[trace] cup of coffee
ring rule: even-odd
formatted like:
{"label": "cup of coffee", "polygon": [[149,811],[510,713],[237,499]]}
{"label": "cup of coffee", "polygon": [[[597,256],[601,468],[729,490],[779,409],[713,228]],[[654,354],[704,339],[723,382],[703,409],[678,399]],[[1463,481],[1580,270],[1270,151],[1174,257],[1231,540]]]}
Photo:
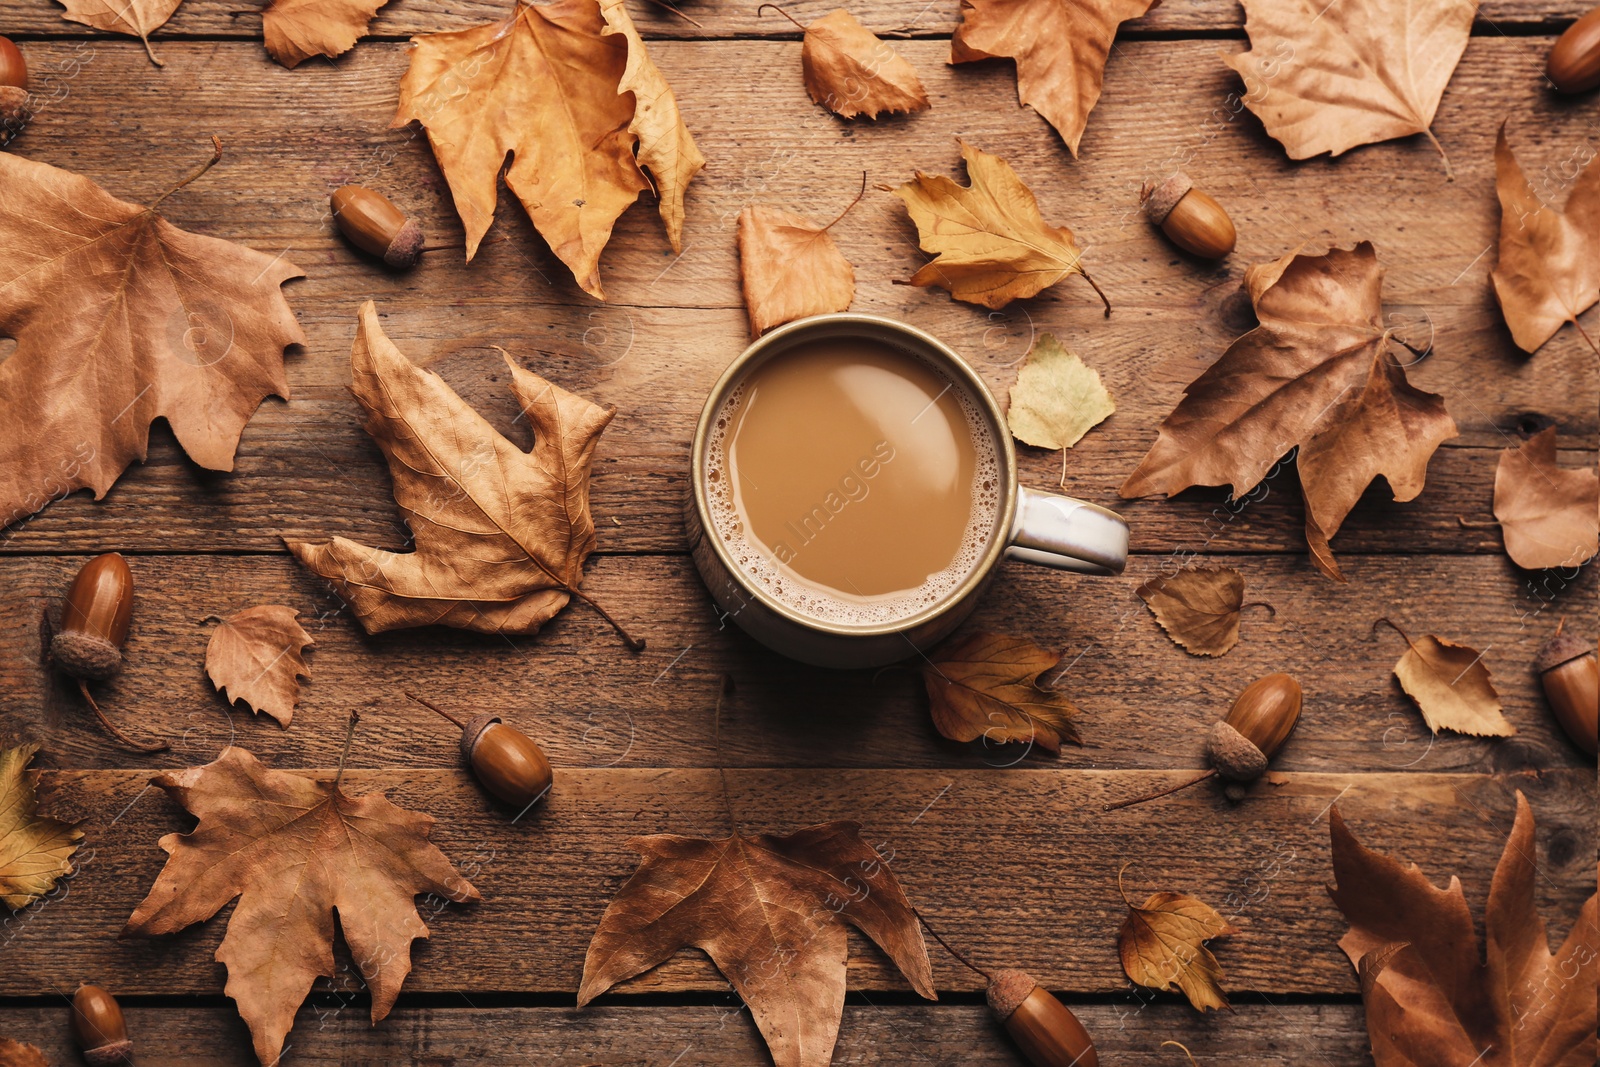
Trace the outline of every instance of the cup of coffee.
{"label": "cup of coffee", "polygon": [[1088,574],[1119,574],[1127,561],[1128,527],[1119,515],[1084,501],[1018,487],[1014,447],[1003,414],[982,379],[947,346],[920,330],[877,316],[841,312],[795,321],[758,338],[727,369],[710,392],[693,441],[686,524],[696,565],[725,617],[776,651],[808,663],[837,668],[877,667],[916,654],[947,635],[971,612],[1003,556]]}

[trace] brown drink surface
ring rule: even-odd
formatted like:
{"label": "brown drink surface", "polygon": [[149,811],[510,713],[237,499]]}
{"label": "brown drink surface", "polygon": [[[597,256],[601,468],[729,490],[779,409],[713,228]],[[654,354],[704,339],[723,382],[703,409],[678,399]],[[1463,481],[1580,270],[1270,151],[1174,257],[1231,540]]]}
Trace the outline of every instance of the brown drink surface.
{"label": "brown drink surface", "polygon": [[747,574],[782,601],[807,615],[830,621],[872,623],[908,617],[954,590],[977,563],[990,538],[1000,495],[995,442],[967,392],[934,366],[910,353],[870,339],[832,338],[799,343],[762,363],[737,384],[717,414],[707,459],[707,480],[715,526]]}

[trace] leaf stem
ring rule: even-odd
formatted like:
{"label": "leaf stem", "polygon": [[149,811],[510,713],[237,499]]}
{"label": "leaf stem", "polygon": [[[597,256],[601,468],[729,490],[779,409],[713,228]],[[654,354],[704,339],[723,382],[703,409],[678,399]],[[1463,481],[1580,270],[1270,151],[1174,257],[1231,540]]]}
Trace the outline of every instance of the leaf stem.
{"label": "leaf stem", "polygon": [[358,712],[352,709],[349,715],[346,735],[332,788],[337,791],[340,784],[352,743],[355,728],[360,719]]}
{"label": "leaf stem", "polygon": [[864,168],[862,175],[862,182],[861,189],[857,195],[843,211],[822,229],[824,233],[845,217],[863,198],[867,185],[867,172]]}
{"label": "leaf stem", "polygon": [[566,589],[568,593],[585,603],[611,625],[630,650],[637,653],[643,651],[647,646],[647,642],[643,639],[635,638],[615,619],[600,605],[580,590],[569,585]]}
{"label": "leaf stem", "polygon": [[674,14],[700,29],[705,29],[702,24],[681,10],[665,0],[650,0],[650,2]]}
{"label": "leaf stem", "polygon": [[465,728],[463,723],[433,703],[405,689],[404,695],[439,714],[459,728]]}
{"label": "leaf stem", "polygon": [[1440,154],[1448,181],[1454,182],[1454,174],[1447,154],[1442,146],[1430,128],[1425,128],[1424,133]]}
{"label": "leaf stem", "polygon": [[1215,776],[1217,772],[1214,767],[1196,777],[1170,788],[1104,806],[1103,811],[1110,812],[1168,796],[1197,784]]}
{"label": "leaf stem", "polygon": [[86,679],[77,679],[80,692],[106,732],[126,747],[135,751],[150,753],[171,749],[167,742],[153,743],[145,743],[137,741],[124,733],[111,722],[102,711],[88,689]]}
{"label": "leaf stem", "polygon": [[764,3],[758,6],[757,13],[758,17],[769,7],[777,11],[792,23],[804,32],[807,28],[800,23],[781,7],[773,3]]}
{"label": "leaf stem", "polygon": [[1405,631],[1386,617],[1376,619],[1369,630],[1369,639],[1376,633],[1377,627],[1381,624],[1389,626],[1406,642],[1411,651],[1416,651],[1415,646]]}
{"label": "leaf stem", "polygon": [[719,773],[720,793],[725,812],[728,818],[731,834],[737,837],[739,833],[738,824],[733,812],[728,794],[728,785],[726,777],[726,770],[723,764],[720,740],[720,712],[725,699],[733,692],[734,682],[731,674],[725,672],[720,676],[718,696],[714,708],[714,728],[713,751]]}
{"label": "leaf stem", "polygon": [[1112,312],[1112,308],[1108,298],[1098,285],[1088,273],[1081,268],[1081,261],[1077,271],[1087,281],[1102,300],[1104,305],[1104,317],[1109,318]]}
{"label": "leaf stem", "polygon": [[913,907],[913,912],[921,924],[946,951],[959,962],[985,979],[992,982],[992,976],[986,971],[971,962],[967,957],[950,945],[928,921],[919,910]]}
{"label": "leaf stem", "polygon": [[214,150],[213,156],[192,173],[178,182],[146,207],[145,211],[153,211],[161,203],[170,196],[199,178],[212,168],[222,157],[222,147],[219,139],[214,133],[211,137]]}
{"label": "leaf stem", "polygon": [[149,58],[153,64],[159,68],[164,68],[164,64],[154,53],[147,35],[141,33],[140,38]]}
{"label": "leaf stem", "polygon": [[1577,316],[1575,314],[1572,321],[1575,328],[1580,335],[1593,351],[1600,355],[1600,348],[1583,327]]}
{"label": "leaf stem", "polygon": [[1174,1046],[1180,1049],[1188,1059],[1191,1067],[1198,1067],[1191,1051],[1183,1044],[1175,1040],[1166,1040],[1162,1042],[1160,1047]]}

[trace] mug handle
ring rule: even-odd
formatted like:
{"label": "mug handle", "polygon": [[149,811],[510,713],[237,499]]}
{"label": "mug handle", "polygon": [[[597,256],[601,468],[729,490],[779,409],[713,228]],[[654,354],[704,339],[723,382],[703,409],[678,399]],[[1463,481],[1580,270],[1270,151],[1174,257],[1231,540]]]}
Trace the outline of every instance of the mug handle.
{"label": "mug handle", "polygon": [[1112,511],[1078,499],[1019,487],[1016,514],[1005,556],[1058,569],[1098,575],[1120,575],[1127,562],[1129,529],[1125,520]]}

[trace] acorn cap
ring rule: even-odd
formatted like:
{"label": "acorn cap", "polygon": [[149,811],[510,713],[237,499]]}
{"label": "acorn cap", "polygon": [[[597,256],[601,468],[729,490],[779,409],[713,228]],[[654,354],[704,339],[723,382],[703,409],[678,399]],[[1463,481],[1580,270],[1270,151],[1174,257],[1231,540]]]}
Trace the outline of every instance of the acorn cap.
{"label": "acorn cap", "polygon": [[51,658],[67,673],[75,678],[99,680],[111,677],[120,672],[123,663],[121,650],[111,642],[97,635],[75,630],[65,630],[54,634],[51,645]]}
{"label": "acorn cap", "polygon": [[1154,188],[1144,202],[1144,209],[1156,225],[1162,224],[1181,199],[1193,188],[1192,181],[1184,172],[1178,171]]}
{"label": "acorn cap", "polygon": [[84,1050],[82,1054],[85,1061],[91,1067],[128,1067],[134,1063],[132,1054],[133,1046],[131,1040],[125,1039],[92,1049]]}
{"label": "acorn cap", "polygon": [[424,243],[424,238],[419,224],[413,219],[408,218],[388,246],[383,257],[384,261],[388,266],[399,269],[407,269],[414,265],[419,257]]}
{"label": "acorn cap", "polygon": [[996,972],[991,976],[987,991],[988,1004],[993,1015],[1002,1022],[1009,1018],[1030,995],[1037,986],[1037,982],[1026,972],[1014,969],[1003,969]]}
{"label": "acorn cap", "polygon": [[501,723],[502,719],[498,715],[488,714],[482,714],[472,719],[464,726],[461,741],[461,750],[464,758],[470,763],[477,742],[483,733],[493,724]]}
{"label": "acorn cap", "polygon": [[28,90],[16,86],[0,85],[0,145],[3,145],[20,133],[32,116]]}
{"label": "acorn cap", "polygon": [[1541,674],[1566,662],[1595,652],[1595,644],[1573,633],[1557,634],[1546,641],[1537,654],[1533,665],[1535,672]]}
{"label": "acorn cap", "polygon": [[1212,728],[1207,741],[1208,755],[1219,776],[1232,781],[1251,781],[1261,776],[1267,770],[1269,763],[1268,757],[1251,741],[1225,721],[1218,721]]}

